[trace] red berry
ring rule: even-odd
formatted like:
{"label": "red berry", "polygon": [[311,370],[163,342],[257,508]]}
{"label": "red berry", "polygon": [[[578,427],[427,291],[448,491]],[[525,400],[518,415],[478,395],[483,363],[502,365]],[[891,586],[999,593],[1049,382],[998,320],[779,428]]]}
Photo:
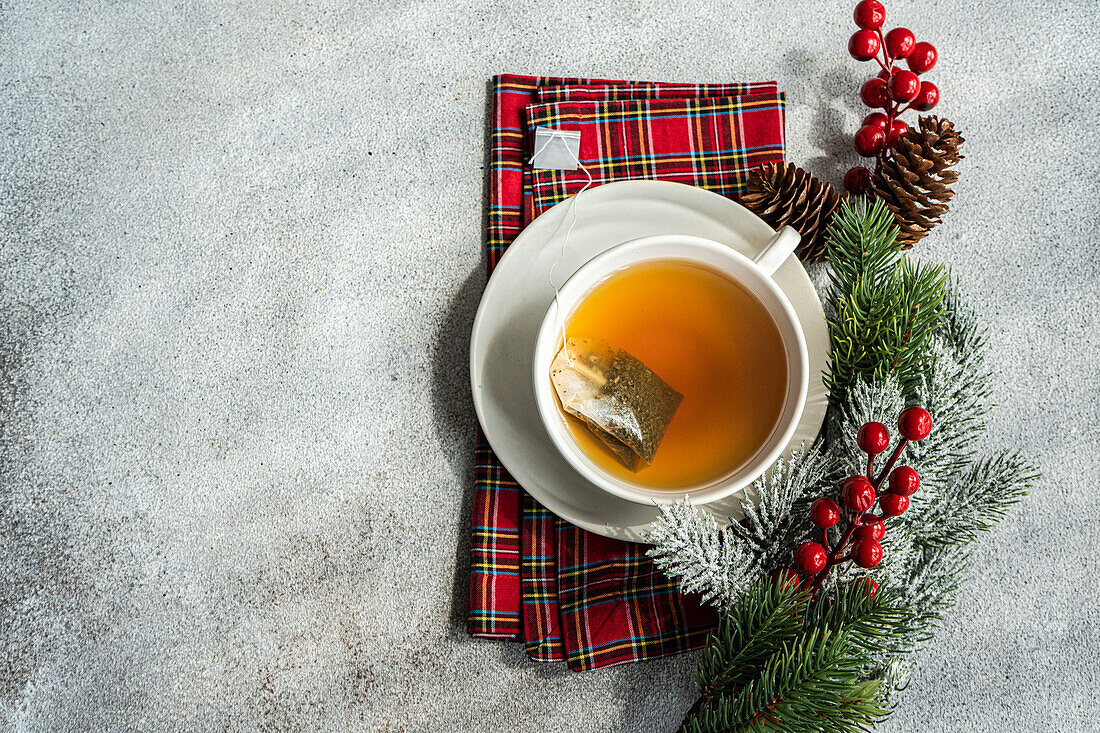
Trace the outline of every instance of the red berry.
{"label": "red berry", "polygon": [[908,66],[914,72],[919,74],[925,73],[935,66],[937,59],[937,52],[935,47],[931,44],[927,42],[918,42],[914,47],[907,59]]}
{"label": "red berry", "polygon": [[[859,540],[869,539],[877,542],[881,541],[885,534],[885,525],[882,520],[875,517],[875,521],[858,527],[855,532],[855,537]],[[873,517],[875,515],[864,515]]]}
{"label": "red berry", "polygon": [[888,131],[890,123],[889,117],[885,114],[881,112],[872,112],[865,117],[861,125],[872,125],[881,128],[884,132]]}
{"label": "red berry", "polygon": [[888,55],[892,58],[906,58],[911,54],[916,43],[914,35],[909,29],[903,28],[895,28],[888,32],[885,37],[885,44]]}
{"label": "red berry", "polygon": [[875,30],[881,27],[885,19],[885,9],[881,2],[877,0],[862,0],[856,6],[853,14],[853,18],[857,26],[863,29]]}
{"label": "red berry", "polygon": [[839,522],[840,516],[840,507],[834,499],[822,497],[814,501],[811,506],[810,511],[811,521],[819,528],[829,528],[834,526]]}
{"label": "red berry", "polygon": [[878,541],[871,540],[860,540],[854,546],[852,552],[852,558],[855,563],[861,567],[866,568],[872,568],[878,565],[882,559],[882,548]]}
{"label": "red berry", "polygon": [[879,503],[882,510],[882,514],[887,517],[899,516],[907,510],[910,502],[909,497],[891,493],[883,493],[879,498]]}
{"label": "red berry", "polygon": [[851,168],[845,175],[844,180],[844,186],[845,190],[852,194],[856,195],[865,193],[871,189],[872,181],[872,173],[868,168],[861,166]]}
{"label": "red berry", "polygon": [[926,81],[922,81],[917,95],[912,104],[913,108],[919,111],[928,111],[935,107],[939,100],[939,90],[933,83]]}
{"label": "red berry", "polygon": [[869,30],[857,30],[850,38],[848,45],[848,50],[851,56],[857,60],[862,61],[866,61],[875,57],[878,53],[880,49],[880,42],[876,32]]}
{"label": "red berry", "polygon": [[887,84],[888,94],[891,99],[902,102],[908,102],[916,98],[920,90],[920,81],[915,73],[911,71],[901,70],[894,73],[890,78]]}
{"label": "red berry", "polygon": [[878,422],[868,422],[861,427],[857,434],[857,444],[862,451],[869,454],[876,455],[884,451],[889,447],[890,437],[888,430],[884,425]]}
{"label": "red berry", "polygon": [[889,479],[889,492],[904,496],[910,496],[916,493],[920,484],[920,478],[917,472],[912,468],[908,466],[899,466],[891,472]]}
{"label": "red berry", "polygon": [[864,476],[852,476],[845,480],[842,486],[842,498],[846,506],[855,511],[864,512],[871,508],[875,501],[876,495],[874,488]]}
{"label": "red berry", "polygon": [[795,563],[802,571],[805,575],[815,575],[825,568],[827,558],[826,553],[822,546],[815,542],[804,542],[795,550]]}
{"label": "red berry", "polygon": [[908,125],[902,120],[896,119],[891,123],[890,128],[887,132],[887,144],[892,147],[900,138],[906,136],[908,133]]}
{"label": "red berry", "polygon": [[921,407],[914,406],[905,409],[899,417],[898,422],[899,430],[904,438],[911,441],[921,441],[930,434],[932,427],[932,419],[929,413]]}
{"label": "red berry", "polygon": [[885,148],[886,140],[886,136],[882,129],[876,126],[870,125],[862,126],[857,132],[854,138],[854,147],[857,153],[864,157],[873,157]]}
{"label": "red berry", "polygon": [[879,588],[879,584],[869,577],[865,576],[860,578],[856,582],[857,584],[870,587],[870,593],[869,595],[872,599],[876,594]]}
{"label": "red berry", "polygon": [[861,99],[867,107],[878,108],[885,107],[888,101],[887,84],[885,80],[876,77],[869,80],[862,85],[860,92]]}
{"label": "red berry", "polygon": [[890,68],[888,69],[883,69],[878,73],[877,78],[887,81],[898,69]]}
{"label": "red berry", "polygon": [[781,568],[772,572],[770,575],[771,580],[776,583],[781,585],[785,590],[797,588],[800,583],[800,577],[792,568]]}

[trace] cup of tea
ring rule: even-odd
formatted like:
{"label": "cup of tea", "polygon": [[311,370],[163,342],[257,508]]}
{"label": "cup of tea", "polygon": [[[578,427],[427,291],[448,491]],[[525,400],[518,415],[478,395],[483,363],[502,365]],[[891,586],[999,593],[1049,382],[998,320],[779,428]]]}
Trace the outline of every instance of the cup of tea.
{"label": "cup of tea", "polygon": [[[789,300],[771,277],[793,251],[801,238],[795,230],[783,226],[752,259],[726,245],[700,237],[677,235],[647,237],[619,244],[588,261],[563,284],[545,316],[535,341],[533,367],[534,392],[540,417],[556,449],[579,474],[604,491],[640,504],[671,503],[686,497],[699,504],[720,500],[746,487],[775,462],[793,436],[806,403],[809,375],[808,352],[802,328]],[[590,424],[565,411],[551,379],[551,365],[562,349],[564,339],[599,339],[640,362],[682,397],[650,461],[626,466]]]}

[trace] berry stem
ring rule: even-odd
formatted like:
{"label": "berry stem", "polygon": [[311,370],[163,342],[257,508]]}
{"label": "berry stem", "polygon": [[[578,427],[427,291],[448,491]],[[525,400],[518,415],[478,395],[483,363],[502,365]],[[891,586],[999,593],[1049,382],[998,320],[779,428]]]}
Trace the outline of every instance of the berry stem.
{"label": "berry stem", "polygon": [[[887,64],[892,68],[893,59],[888,54],[885,38],[881,26],[876,30],[880,43],[880,47],[885,64]],[[889,67],[883,65],[884,71]]]}
{"label": "berry stem", "polygon": [[873,482],[873,468],[876,454],[869,454],[868,459],[866,477],[869,482]]}
{"label": "berry stem", "polygon": [[[879,154],[876,163],[876,172],[880,169],[884,162],[889,148],[889,137],[890,131],[893,127],[893,123],[898,114],[898,104],[894,101],[890,101],[886,109],[888,119],[886,133],[887,131],[887,144]],[[868,477],[871,480],[870,474]]]}
{"label": "berry stem", "polygon": [[872,485],[877,493],[888,475],[893,468],[908,444],[910,440],[902,438],[882,472],[877,479],[872,481]]}
{"label": "berry stem", "polygon": [[853,519],[849,519],[849,527],[838,543],[834,552],[828,554],[825,567],[817,574],[812,587],[813,592],[817,592],[833,566],[850,558],[850,555],[846,557],[841,557],[841,553],[847,548],[850,540],[856,529],[856,523]]}

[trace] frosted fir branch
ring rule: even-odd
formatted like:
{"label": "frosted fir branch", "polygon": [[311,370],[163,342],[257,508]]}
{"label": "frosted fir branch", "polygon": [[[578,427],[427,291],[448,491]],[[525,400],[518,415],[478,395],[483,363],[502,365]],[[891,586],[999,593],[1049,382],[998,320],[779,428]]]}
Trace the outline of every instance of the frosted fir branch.
{"label": "frosted fir branch", "polygon": [[705,601],[724,609],[732,607],[762,574],[790,564],[795,546],[804,540],[808,524],[807,511],[791,511],[799,501],[805,503],[822,494],[824,478],[828,472],[829,458],[818,449],[793,450],[756,481],[740,503],[746,520],[721,529],[714,518],[686,501],[663,507],[647,538],[655,545],[648,553],[660,569],[678,581],[683,592],[701,593]]}
{"label": "frosted fir branch", "polygon": [[928,438],[913,447],[913,452],[921,464],[928,483],[934,485],[960,471],[974,459],[977,438],[985,431],[992,374],[985,362],[985,331],[977,323],[969,309],[953,291],[949,291],[948,311],[934,337],[931,346],[932,358],[913,400],[928,409],[933,418],[934,429]]}
{"label": "frosted fir branch", "polygon": [[908,686],[912,671],[915,665],[912,656],[908,655],[892,657],[879,671],[878,677],[881,681],[882,701],[888,707],[894,707],[896,693],[903,691]]}
{"label": "frosted fir branch", "polygon": [[714,518],[686,501],[660,507],[659,518],[653,523],[648,539],[655,545],[648,553],[658,567],[670,577],[678,581],[682,592],[701,594],[704,602],[726,609],[731,608],[759,577],[758,554],[729,528],[721,529]]}
{"label": "frosted fir branch", "polygon": [[[831,451],[842,476],[866,471],[866,458],[853,439],[862,423],[879,420],[895,431],[893,419],[907,404],[922,404],[933,416],[934,429],[928,439],[911,445],[902,459],[921,473],[921,486],[905,515],[890,520],[883,542],[884,561],[870,573],[881,585],[898,590],[903,601],[912,609],[914,624],[923,630],[902,644],[887,645],[880,660],[884,674],[893,655],[908,653],[928,638],[953,603],[956,591],[968,567],[969,546],[979,532],[989,529],[1025,492],[1036,476],[1033,466],[1016,456],[1005,455],[979,461],[977,455],[987,416],[990,375],[984,359],[984,334],[967,309],[952,295],[950,306],[932,340],[925,373],[917,388],[907,394],[896,379],[888,378],[879,383],[856,382],[844,402],[831,412]],[[833,577],[832,589],[850,582],[868,571],[850,567]]]}
{"label": "frosted fir branch", "polygon": [[1039,475],[1035,467],[1018,454],[1006,452],[985,458],[972,464],[955,479],[941,488],[941,501],[918,504],[909,522],[920,544],[934,546],[967,544],[975,540],[980,532],[987,531],[1006,514],[1010,507],[1022,500]]}
{"label": "frosted fir branch", "polygon": [[904,600],[920,618],[926,630],[924,638],[930,635],[932,628],[939,623],[954,605],[956,592],[970,566],[970,548],[958,546],[915,548],[908,574],[899,587]]}
{"label": "frosted fir branch", "polygon": [[792,450],[787,458],[779,458],[770,470],[753,482],[751,490],[740,503],[745,518],[743,523],[731,525],[731,531],[755,548],[766,571],[788,565],[795,546],[802,541],[808,528],[807,511],[796,511],[796,505],[809,502],[821,495],[830,466],[830,458],[817,448],[806,449],[804,443],[800,449]]}
{"label": "frosted fir branch", "polygon": [[883,422],[891,429],[891,417],[895,418],[906,406],[899,380],[892,376],[876,383],[860,379],[849,388],[846,400],[830,410],[830,438],[829,443],[833,461],[841,473],[835,477],[838,483],[846,476],[863,474],[866,470],[866,454],[859,449],[855,435],[866,422]]}
{"label": "frosted fir branch", "polygon": [[945,311],[938,334],[953,346],[954,357],[962,363],[972,363],[980,367],[985,360],[985,349],[987,341],[986,330],[979,322],[974,313],[967,298],[963,296],[958,286],[957,279],[952,276],[945,298]]}
{"label": "frosted fir branch", "polygon": [[978,439],[985,430],[987,412],[985,401],[988,394],[985,374],[977,371],[974,364],[959,363],[949,344],[938,339],[931,349],[937,361],[927,374],[914,402],[923,405],[933,417],[933,431],[926,439],[913,445],[911,452],[922,468],[922,479],[931,486],[950,479],[973,460]]}

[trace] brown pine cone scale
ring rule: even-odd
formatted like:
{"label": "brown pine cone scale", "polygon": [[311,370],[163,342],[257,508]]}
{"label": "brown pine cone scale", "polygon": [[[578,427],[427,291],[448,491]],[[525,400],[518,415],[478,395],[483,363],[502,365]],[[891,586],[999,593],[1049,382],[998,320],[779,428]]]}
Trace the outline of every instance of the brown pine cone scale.
{"label": "brown pine cone scale", "polygon": [[928,234],[932,227],[941,222],[955,191],[949,187],[957,181],[959,173],[951,168],[964,157],[958,152],[964,140],[955,130],[952,122],[935,116],[921,116],[918,121],[918,126],[910,129],[907,135],[899,140],[874,177],[873,190],[893,212],[900,230],[898,240],[904,249],[908,249]]}
{"label": "brown pine cone scale", "polygon": [[805,262],[818,262],[825,258],[825,231],[833,214],[842,199],[836,189],[793,164],[780,162],[766,164],[750,172],[740,203],[776,229],[788,224],[803,236],[796,253]]}

